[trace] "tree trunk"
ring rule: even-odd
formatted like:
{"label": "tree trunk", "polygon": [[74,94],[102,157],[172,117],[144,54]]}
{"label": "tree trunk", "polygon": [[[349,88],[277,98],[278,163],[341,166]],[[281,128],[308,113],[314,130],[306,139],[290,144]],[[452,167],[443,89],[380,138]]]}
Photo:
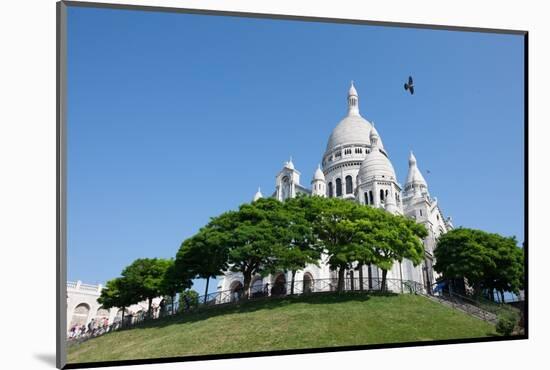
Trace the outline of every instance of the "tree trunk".
{"label": "tree trunk", "polygon": [[243,273],[243,290],[244,290],[243,294],[245,299],[248,299],[249,297],[249,292],[251,280],[251,273],[249,272],[245,273]]}
{"label": "tree trunk", "polygon": [[152,298],[149,298],[149,305],[148,312],[148,316],[151,320],[152,316]]}
{"label": "tree trunk", "polygon": [[122,316],[121,327],[124,327],[124,322],[125,312],[125,308],[123,305],[122,310]]}
{"label": "tree trunk", "polygon": [[360,291],[362,291],[364,290],[363,283],[363,264],[359,264],[358,266],[359,272],[359,283]]}
{"label": "tree trunk", "polygon": [[503,290],[500,290],[501,302],[502,303],[504,304],[505,303],[504,298],[504,294]]}
{"label": "tree trunk", "polygon": [[372,290],[372,274],[371,265],[369,262],[368,267],[368,290]]}
{"label": "tree trunk", "polygon": [[382,270],[382,276],[381,289],[382,291],[386,291],[386,280],[387,270],[383,269]]}
{"label": "tree trunk", "polygon": [[209,281],[209,277],[207,277],[206,280],[206,284],[204,300],[204,304],[206,304],[207,300],[208,293]]}
{"label": "tree trunk", "polygon": [[175,313],[175,299],[176,295],[177,294],[173,293],[172,298],[172,315],[176,314]]}
{"label": "tree trunk", "polygon": [[342,292],[344,290],[345,278],[345,268],[341,267],[340,267],[338,271],[338,289],[337,287],[338,292]]}
{"label": "tree trunk", "polygon": [[294,288],[295,280],[296,270],[294,270],[292,271],[291,284],[290,295],[293,295],[294,293]]}

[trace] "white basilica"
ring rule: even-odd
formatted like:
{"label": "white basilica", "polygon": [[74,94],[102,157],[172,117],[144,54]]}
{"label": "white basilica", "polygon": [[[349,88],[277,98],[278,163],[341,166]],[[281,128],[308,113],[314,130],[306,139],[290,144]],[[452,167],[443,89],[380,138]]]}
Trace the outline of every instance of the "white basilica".
{"label": "white basilica", "polygon": [[[434,283],[435,278],[432,266],[434,262],[433,252],[437,238],[453,227],[450,218],[444,218],[436,198],[430,196],[427,183],[418,168],[416,159],[411,151],[408,161],[409,168],[405,186],[401,186],[383,143],[374,125],[361,116],[359,110],[359,96],[352,82],[347,98],[348,106],[347,114],[333,130],[329,138],[321,163],[314,173],[310,188],[300,184],[300,173],[294,166],[292,159],[287,162],[276,177],[276,187],[272,196],[281,201],[301,193],[312,195],[350,199],[368,206],[383,208],[389,212],[408,216],[425,225],[429,234],[423,241],[425,248],[425,257],[423,262],[415,268],[410,261],[396,262],[387,275],[388,279],[410,280],[420,283],[427,289]],[[336,278],[336,272],[330,270],[322,259],[318,266],[308,265],[304,270],[297,273],[295,278],[303,287],[298,286],[296,291],[326,290],[327,284],[318,285],[315,281],[329,281]],[[290,272],[281,272],[267,277],[256,276],[252,281],[251,294],[261,291],[266,286],[286,285],[291,277]],[[218,277],[218,292],[242,290],[242,274],[228,272],[224,275]],[[363,266],[362,279],[377,278],[381,276],[381,271],[375,266]],[[357,271],[350,270],[347,275],[350,281],[355,279]],[[256,200],[263,196],[259,190],[252,199]]]}

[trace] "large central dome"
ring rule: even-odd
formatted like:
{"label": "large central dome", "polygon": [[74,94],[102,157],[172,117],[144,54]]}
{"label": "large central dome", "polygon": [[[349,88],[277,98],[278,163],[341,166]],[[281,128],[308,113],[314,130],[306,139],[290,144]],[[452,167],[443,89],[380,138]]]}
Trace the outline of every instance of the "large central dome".
{"label": "large central dome", "polygon": [[347,116],[334,128],[329,138],[326,149],[327,152],[338,146],[346,144],[361,144],[370,145],[370,141],[369,137],[372,127],[370,123],[358,114],[357,116]]}
{"label": "large central dome", "polygon": [[[358,99],[358,95],[354,86],[353,82],[348,93],[348,113],[346,117],[338,123],[338,124],[333,130],[329,138],[326,149],[327,153],[339,146],[353,144],[370,146],[370,134],[373,127],[372,124],[365,119],[359,114]],[[383,148],[381,141],[379,141],[379,147]]]}

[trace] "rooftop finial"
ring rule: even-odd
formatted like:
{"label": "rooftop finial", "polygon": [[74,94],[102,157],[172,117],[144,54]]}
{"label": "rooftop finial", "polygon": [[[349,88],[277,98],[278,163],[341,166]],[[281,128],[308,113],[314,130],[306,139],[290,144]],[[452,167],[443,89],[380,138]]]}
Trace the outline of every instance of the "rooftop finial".
{"label": "rooftop finial", "polygon": [[291,155],[289,161],[286,162],[285,165],[286,168],[294,170],[294,165],[292,160],[292,156]]}
{"label": "rooftop finial", "polygon": [[352,79],[351,82],[350,88],[348,92],[348,96],[358,96],[358,94],[356,90],[354,85],[354,81]]}
{"label": "rooftop finial", "polygon": [[410,151],[409,160],[409,166],[411,166],[416,165],[416,161],[417,162],[412,150]]}
{"label": "rooftop finial", "polygon": [[358,101],[358,94],[356,90],[354,85],[354,81],[352,79],[351,84],[351,85],[348,92],[348,115],[353,115],[358,116],[359,114]]}

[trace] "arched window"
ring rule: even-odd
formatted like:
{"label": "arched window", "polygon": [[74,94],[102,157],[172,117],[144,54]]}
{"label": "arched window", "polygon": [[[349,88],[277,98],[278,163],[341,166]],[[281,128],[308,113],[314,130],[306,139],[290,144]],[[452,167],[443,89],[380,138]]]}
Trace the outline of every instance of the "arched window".
{"label": "arched window", "polygon": [[353,191],[352,177],[348,175],[345,179],[346,183],[346,194],[351,194]]}
{"label": "arched window", "polygon": [[342,194],[342,183],[340,178],[337,178],[336,181],[336,196],[341,196]]}
{"label": "arched window", "polygon": [[380,191],[380,201],[384,201],[384,191],[382,188]]}
{"label": "arched window", "polygon": [[333,197],[333,186],[332,182],[329,182],[328,185],[328,195],[329,197]]}
{"label": "arched window", "polygon": [[372,191],[369,191],[369,196],[370,202],[369,202],[371,205],[374,204],[373,194]]}
{"label": "arched window", "polygon": [[367,204],[368,206],[369,202],[369,197],[367,192],[364,193],[365,200],[365,204]]}

